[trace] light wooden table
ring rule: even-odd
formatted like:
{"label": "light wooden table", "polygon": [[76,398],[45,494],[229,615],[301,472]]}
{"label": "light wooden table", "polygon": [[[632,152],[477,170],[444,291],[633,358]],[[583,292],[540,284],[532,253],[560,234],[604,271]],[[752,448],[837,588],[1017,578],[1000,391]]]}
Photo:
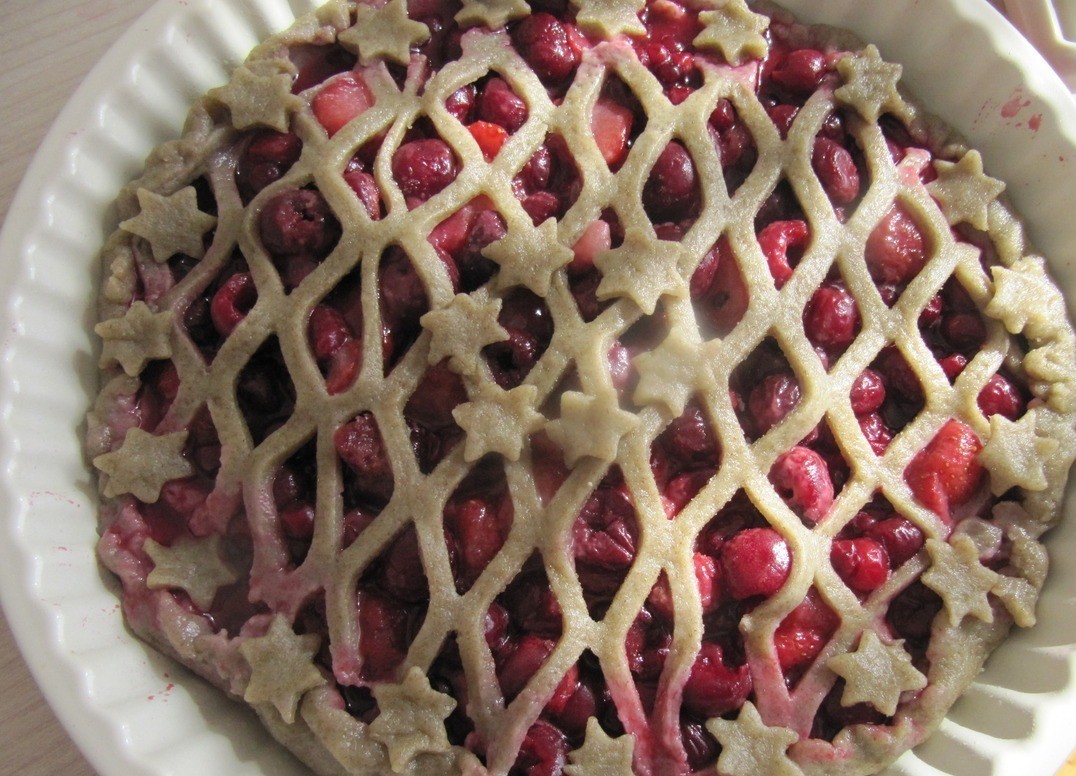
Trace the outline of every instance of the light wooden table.
{"label": "light wooden table", "polygon": [[[3,119],[0,123],[0,222],[5,216],[17,186],[44,133],[84,75],[111,44],[151,4],[153,0],[0,0],[0,103]],[[0,617],[0,774],[26,776],[94,776],[94,771],[74,746],[48,707],[18,653],[5,619]],[[1058,775],[1076,776],[1076,753]]]}

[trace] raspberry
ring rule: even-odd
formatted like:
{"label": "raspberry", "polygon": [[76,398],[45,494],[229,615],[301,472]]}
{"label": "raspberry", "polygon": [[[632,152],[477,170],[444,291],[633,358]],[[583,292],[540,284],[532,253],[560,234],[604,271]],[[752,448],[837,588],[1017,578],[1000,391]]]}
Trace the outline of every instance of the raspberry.
{"label": "raspberry", "polygon": [[458,172],[456,159],[450,147],[443,141],[437,138],[429,138],[407,142],[400,146],[392,156],[392,172],[405,196],[424,202],[447,187],[455,178]]}
{"label": "raspberry", "polygon": [[832,545],[830,558],[836,572],[847,585],[855,591],[861,593],[869,593],[879,587],[889,578],[890,560],[883,545],[872,538],[834,540]]}
{"label": "raspberry", "polygon": [[683,703],[686,710],[705,718],[717,717],[742,706],[752,691],[752,682],[749,667],[745,664],[734,667],[727,664],[721,646],[711,643],[703,643],[683,690]]}
{"label": "raspberry", "polygon": [[729,595],[738,600],[759,596],[769,597],[776,593],[784,584],[790,572],[791,558],[786,541],[772,528],[749,528],[735,535],[721,546],[720,561]]}
{"label": "raspberry", "polygon": [[967,501],[978,490],[984,470],[977,460],[983,446],[975,432],[965,424],[950,418],[931,441],[916,456],[905,470],[905,479],[918,501],[944,519],[950,518],[950,509]]}
{"label": "raspberry", "polygon": [[793,259],[796,263],[810,240],[810,232],[806,222],[799,220],[776,221],[765,226],[758,234],[758,240],[763,253],[766,257],[777,288],[782,288],[794,272],[788,253],[793,252]]}
{"label": "raspberry", "polygon": [[806,447],[797,446],[782,455],[776,460],[770,473],[770,479],[779,494],[789,507],[809,523],[816,523],[826,515],[833,503],[834,487],[827,464],[817,452]]}
{"label": "raspberry", "polygon": [[573,25],[561,21],[548,13],[540,12],[526,17],[517,24],[511,35],[512,40],[520,54],[542,80],[556,82],[565,79],[573,72],[580,62],[581,50],[570,29]]}

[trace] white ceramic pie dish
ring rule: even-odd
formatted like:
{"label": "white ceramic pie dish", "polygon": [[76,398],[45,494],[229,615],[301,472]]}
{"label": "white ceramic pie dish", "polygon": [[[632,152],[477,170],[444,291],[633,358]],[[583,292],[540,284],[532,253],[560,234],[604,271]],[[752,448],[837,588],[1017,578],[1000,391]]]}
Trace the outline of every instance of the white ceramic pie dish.
{"label": "white ceramic pie dish", "polygon": [[[133,638],[123,627],[111,582],[99,571],[92,550],[96,534],[94,486],[80,450],[84,414],[95,388],[96,370],[92,338],[97,250],[111,226],[111,201],[154,145],[177,134],[189,104],[209,87],[222,83],[252,45],[322,0],[161,0],[100,62],[57,120],[28,172],[0,237],[0,331],[6,332],[0,366],[0,562],[0,600],[31,669],[64,725],[102,776],[137,774],[293,774],[303,769],[264,733],[252,715]],[[786,0],[783,4],[805,20],[839,24],[878,44],[887,59],[905,63],[906,78],[923,103],[964,132],[983,153],[989,172],[1009,182],[1011,194],[1070,299],[1076,301],[1076,220],[1069,215],[1076,196],[1076,104],[1045,62],[982,0]],[[936,737],[899,762],[893,773],[919,774],[1052,776],[1076,742],[1076,505],[1070,497],[1069,519],[1048,537],[1054,567],[1039,607],[1040,625],[1011,639],[996,652],[979,682],[955,708]]]}

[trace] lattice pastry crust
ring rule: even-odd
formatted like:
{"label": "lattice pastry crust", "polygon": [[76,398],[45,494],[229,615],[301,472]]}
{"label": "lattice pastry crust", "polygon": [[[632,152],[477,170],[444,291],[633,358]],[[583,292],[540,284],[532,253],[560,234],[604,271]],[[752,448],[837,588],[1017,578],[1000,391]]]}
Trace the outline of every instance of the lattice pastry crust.
{"label": "lattice pastry crust", "polygon": [[[122,223],[105,248],[100,310],[102,389],[89,419],[88,451],[101,475],[101,561],[122,579],[124,610],[134,631],[256,710],[271,732],[320,774],[559,773],[873,773],[931,732],[1012,624],[1031,625],[1047,562],[1039,537],[1058,518],[1061,490],[1075,453],[1076,351],[1063,300],[978,157],[923,115],[899,88],[900,68],[836,30],[802,27],[777,10],[724,0],[677,6],[665,0],[577,0],[556,20],[517,0],[464,0],[462,7],[397,0],[369,5],[334,1],[256,48],[230,81],[194,106],[181,139],[161,146],[117,202]],[[863,374],[873,368],[890,397],[863,413]]]}

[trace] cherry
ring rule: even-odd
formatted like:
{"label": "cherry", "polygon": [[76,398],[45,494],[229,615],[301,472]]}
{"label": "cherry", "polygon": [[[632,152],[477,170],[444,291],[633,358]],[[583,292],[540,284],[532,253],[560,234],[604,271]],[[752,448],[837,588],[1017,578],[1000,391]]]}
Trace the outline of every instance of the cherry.
{"label": "cherry", "polygon": [[501,77],[493,77],[486,83],[478,97],[476,108],[478,117],[483,120],[501,126],[509,133],[514,133],[524,124],[528,116],[528,109],[526,104]]}
{"label": "cherry", "polygon": [[830,610],[812,588],[805,599],[779,624],[774,635],[774,642],[780,667],[786,672],[807,665],[817,656],[836,629],[839,621],[837,615]]}
{"label": "cherry", "polygon": [[693,772],[701,770],[710,765],[716,760],[720,752],[719,744],[707,730],[702,723],[689,720],[681,720],[680,727],[681,742],[686,754],[689,767]]}
{"label": "cherry", "polygon": [[547,191],[538,191],[525,197],[521,204],[523,208],[531,218],[533,223],[536,227],[550,218],[556,217],[561,209],[561,200],[557,195]]}
{"label": "cherry", "polygon": [[557,82],[567,78],[580,63],[581,50],[573,30],[574,25],[564,22],[545,12],[538,12],[530,15],[521,20],[512,31],[511,35],[513,43],[523,58],[543,81]]}
{"label": "cherry", "polygon": [[773,528],[749,528],[736,534],[722,545],[719,559],[729,595],[738,601],[755,596],[769,597],[776,593],[784,584],[790,572],[791,556],[785,540]]}
{"label": "cherry", "polygon": [[786,372],[780,372],[766,377],[755,385],[748,396],[747,407],[749,415],[753,420],[754,429],[757,436],[761,436],[780,423],[799,403],[801,396],[799,384],[793,374]]}
{"label": "cherry", "polygon": [[458,172],[457,161],[451,149],[444,141],[437,138],[426,138],[403,143],[392,156],[392,172],[405,196],[424,202],[447,187],[455,178]]}
{"label": "cherry", "polygon": [[841,282],[825,282],[813,295],[804,312],[804,327],[810,341],[832,353],[842,353],[852,342],[860,329],[860,318],[855,299]]}
{"label": "cherry", "polygon": [[[716,561],[707,554],[696,552],[693,558],[693,565],[703,611],[709,611],[720,602],[721,592],[718,588],[719,581]],[[674,601],[667,577],[663,573],[647,599],[647,604],[656,615],[671,623],[674,616]]]}
{"label": "cherry", "polygon": [[770,472],[770,479],[779,494],[791,508],[807,522],[816,523],[828,513],[834,498],[834,487],[827,464],[819,454],[810,448],[798,446],[779,456]]}
{"label": "cherry", "polygon": [[850,393],[850,399],[853,411],[858,416],[866,415],[878,411],[885,402],[886,394],[885,385],[881,375],[875,370],[868,368],[859,375],[853,383]]}
{"label": "cherry", "polygon": [[568,743],[563,733],[551,724],[543,720],[538,720],[529,729],[523,741],[517,760],[509,772],[509,776],[560,776],[567,761]]}
{"label": "cherry", "polygon": [[861,431],[875,454],[879,456],[883,455],[894,437],[894,432],[890,429],[885,420],[878,412],[863,415],[857,418]]}
{"label": "cherry", "polygon": [[672,140],[665,148],[659,156],[643,189],[643,201],[647,214],[653,220],[658,221],[670,218],[677,220],[683,219],[698,201],[698,181],[694,162],[684,146],[678,141]]}
{"label": "cherry", "polygon": [[545,189],[549,186],[552,174],[553,159],[552,154],[548,146],[544,144],[539,146],[514,180],[528,192]]}
{"label": "cherry", "polygon": [[1019,390],[1013,382],[1000,374],[995,374],[989,379],[977,398],[979,408],[987,418],[997,414],[1015,422],[1024,412],[1027,405]]}
{"label": "cherry", "polygon": [[246,316],[257,301],[257,291],[252,276],[244,271],[231,276],[214,294],[210,304],[210,315],[214,326],[221,336],[227,337]]}
{"label": "cherry", "polygon": [[506,609],[495,601],[490,604],[484,619],[484,633],[487,644],[494,655],[502,652],[509,638],[509,615]]}
{"label": "cherry", "polygon": [[672,421],[660,438],[662,444],[672,459],[684,465],[692,462],[716,464],[717,442],[715,437],[701,407],[694,401],[687,405],[683,414]]}
{"label": "cherry", "polygon": [[470,123],[472,113],[475,109],[477,92],[475,84],[468,84],[456,90],[446,100],[445,106],[447,111],[460,122],[464,124]]}
{"label": "cherry", "polygon": [[397,599],[410,603],[419,603],[429,598],[429,588],[421,558],[417,532],[412,527],[393,542],[386,552],[383,567],[383,582],[385,591]]}
{"label": "cherry", "polygon": [[979,350],[986,338],[986,328],[981,316],[976,312],[961,312],[944,316],[941,323],[941,332],[946,341],[957,351],[968,353]]}
{"label": "cherry", "polygon": [[391,496],[393,488],[393,478],[391,466],[380,433],[376,419],[370,412],[363,412],[352,421],[341,426],[334,434],[333,440],[337,453],[353,472],[357,479],[358,489],[380,503],[386,503]]}
{"label": "cherry", "polygon": [[812,165],[826,192],[834,204],[843,205],[851,203],[859,196],[861,184],[859,174],[853,157],[847,149],[827,137],[818,137],[815,141],[812,157]]}
{"label": "cherry", "polygon": [[746,663],[735,667],[727,664],[721,646],[711,643],[703,643],[683,692],[683,705],[686,710],[705,718],[717,717],[742,706],[752,691],[752,683],[750,671]]}
{"label": "cherry", "polygon": [[819,51],[811,49],[799,49],[788,53],[771,72],[772,79],[783,88],[795,94],[802,95],[809,95],[817,89],[827,71],[826,56]]}
{"label": "cherry", "polygon": [[797,262],[810,239],[810,230],[803,220],[774,221],[764,227],[758,234],[758,240],[761,248],[768,261],[769,269],[779,290],[791,277],[793,269],[789,259],[789,254],[791,250]]}
{"label": "cherry", "polygon": [[840,539],[833,541],[830,558],[836,572],[847,585],[858,593],[869,593],[881,586],[889,577],[890,559],[883,545],[871,537],[870,538]]}
{"label": "cherry", "polygon": [[550,639],[559,638],[563,629],[563,616],[559,603],[550,588],[548,580],[543,572],[526,572],[514,581],[504,595],[504,604],[512,619],[523,632]]}
{"label": "cherry", "polygon": [[524,634],[498,666],[497,677],[506,701],[510,701],[516,697],[545,662],[556,646],[556,642],[551,639],[546,639],[530,633]]}
{"label": "cherry", "polygon": [[923,268],[927,259],[926,241],[916,222],[903,206],[898,203],[891,208],[867,239],[865,257],[869,271],[876,282],[898,285],[906,284]]}
{"label": "cherry", "polygon": [[877,541],[884,547],[892,568],[898,567],[920,551],[924,543],[925,539],[923,532],[912,522],[902,517],[894,516],[880,520],[866,529],[865,535]]}
{"label": "cherry", "polygon": [[359,199],[370,219],[376,221],[381,219],[382,215],[381,193],[373,176],[366,172],[360,170],[345,173],[343,177]]}
{"label": "cherry", "polygon": [[360,590],[357,596],[359,641],[363,662],[363,675],[369,681],[387,681],[393,678],[396,668],[403,662],[407,652],[406,638],[408,626],[408,612],[386,597],[369,590]]}
{"label": "cherry", "polygon": [[300,157],[303,145],[299,137],[292,133],[283,133],[266,129],[254,134],[240,156],[236,168],[236,182],[244,202],[248,202],[259,192],[282,177]]}
{"label": "cherry", "polygon": [[572,550],[584,590],[598,596],[615,593],[623,577],[635,557],[638,530],[630,494],[623,483],[613,484],[606,479],[591,495],[584,504],[572,527]]}
{"label": "cherry", "polygon": [[260,233],[264,246],[274,257],[309,256],[319,259],[325,258],[340,237],[340,225],[320,192],[308,189],[294,189],[280,193],[266,203],[259,216]]}
{"label": "cherry", "polygon": [[511,526],[511,514],[484,500],[471,498],[458,503],[450,502],[445,509],[445,534],[450,543],[450,558],[457,587],[461,593],[470,588],[504,544]]}
{"label": "cherry", "polygon": [[638,682],[650,683],[658,681],[671,648],[672,638],[671,633],[665,625],[658,623],[650,612],[644,608],[637,616],[628,632],[625,641],[626,657],[629,669]]}

